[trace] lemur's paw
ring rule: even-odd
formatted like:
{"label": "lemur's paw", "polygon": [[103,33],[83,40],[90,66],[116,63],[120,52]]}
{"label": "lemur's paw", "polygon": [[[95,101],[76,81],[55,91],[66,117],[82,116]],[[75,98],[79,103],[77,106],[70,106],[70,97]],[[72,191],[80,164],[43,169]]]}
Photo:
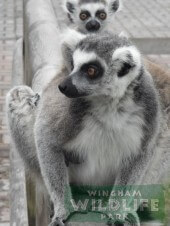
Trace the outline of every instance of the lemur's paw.
{"label": "lemur's paw", "polygon": [[57,218],[53,220],[49,225],[50,226],[65,226],[65,222],[64,224],[63,221],[59,218]]}
{"label": "lemur's paw", "polygon": [[39,96],[39,95],[34,93],[30,87],[24,86],[18,86],[9,91],[9,92],[7,95],[7,107],[10,112],[23,113],[21,114],[27,113],[32,109],[37,106],[40,97]]}
{"label": "lemur's paw", "polygon": [[140,222],[138,215],[136,212],[130,212],[128,213],[127,214],[125,220],[117,220],[113,223],[111,222],[106,225],[110,226],[139,226],[141,225]]}
{"label": "lemur's paw", "polygon": [[129,212],[127,215],[125,222],[125,226],[128,225],[140,226],[141,224],[140,225],[140,220],[138,215],[137,212]]}

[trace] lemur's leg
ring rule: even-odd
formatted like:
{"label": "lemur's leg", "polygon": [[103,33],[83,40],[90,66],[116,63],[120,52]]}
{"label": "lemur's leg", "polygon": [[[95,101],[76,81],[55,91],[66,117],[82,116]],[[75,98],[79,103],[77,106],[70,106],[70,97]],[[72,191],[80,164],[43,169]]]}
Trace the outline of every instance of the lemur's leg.
{"label": "lemur's leg", "polygon": [[25,164],[26,169],[27,169],[33,173],[38,174],[40,173],[40,170],[36,152],[34,136],[34,131],[33,131],[35,120],[35,115],[36,109],[39,99],[39,95],[34,93],[31,88],[30,88],[26,86],[18,86],[9,91],[6,102],[7,102],[7,109],[8,123],[11,136],[15,146]]}
{"label": "lemur's leg", "polygon": [[41,109],[41,113],[37,117],[35,125],[35,133],[37,150],[38,154],[38,158],[40,163],[41,173],[54,206],[54,215],[51,224],[48,226],[64,226],[67,218],[69,214],[65,208],[65,190],[67,187],[67,197],[71,197],[71,193],[69,185],[69,181],[66,163],[65,164],[65,159],[62,148],[58,145],[58,140],[55,138],[57,137],[55,131],[52,131],[50,126],[49,126],[47,117],[45,117],[44,110]]}
{"label": "lemur's leg", "polygon": [[[116,185],[120,185],[124,186],[121,188],[124,189],[124,193],[128,192],[127,191],[131,194],[132,194],[132,191],[140,190],[141,187],[139,186],[143,185],[147,185],[149,183],[146,183],[145,178],[146,172],[149,165],[152,164],[153,151],[151,149],[149,153],[145,153],[145,155],[141,155],[141,156],[135,159],[130,163],[130,168],[128,164],[123,170],[122,168],[122,170],[118,176],[115,183]],[[137,211],[137,209],[135,210],[130,210],[129,213],[127,209],[127,213],[125,221],[125,226],[126,224],[126,222],[131,222],[133,226],[134,225],[140,226],[141,224]],[[126,197],[126,207],[130,209],[131,203],[133,203],[135,196],[128,196],[130,197]],[[137,207],[138,208],[140,207],[140,203]],[[157,224],[160,225],[162,224]]]}

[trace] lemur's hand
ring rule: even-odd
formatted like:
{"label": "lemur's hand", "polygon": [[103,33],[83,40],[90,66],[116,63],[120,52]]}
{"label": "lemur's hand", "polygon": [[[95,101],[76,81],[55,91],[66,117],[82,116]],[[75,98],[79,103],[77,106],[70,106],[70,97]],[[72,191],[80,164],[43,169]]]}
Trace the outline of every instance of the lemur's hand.
{"label": "lemur's hand", "polygon": [[135,212],[129,212],[129,214],[128,212],[124,221],[118,220],[115,222],[114,223],[110,222],[107,223],[108,226],[140,226],[140,221],[137,213]]}
{"label": "lemur's hand", "polygon": [[68,217],[70,213],[68,210],[67,212],[65,208],[60,206],[60,209],[57,211],[53,211],[55,212],[50,224],[47,226],[67,226],[70,224],[66,223]]}
{"label": "lemur's hand", "polygon": [[50,222],[49,226],[65,226],[65,224],[62,219],[58,218],[54,219],[53,219],[51,223]]}
{"label": "lemur's hand", "polygon": [[140,226],[140,222],[139,217],[137,213],[137,212],[134,211],[132,212],[127,213],[127,215],[125,221],[125,226],[127,223],[127,225],[131,224],[129,225]]}

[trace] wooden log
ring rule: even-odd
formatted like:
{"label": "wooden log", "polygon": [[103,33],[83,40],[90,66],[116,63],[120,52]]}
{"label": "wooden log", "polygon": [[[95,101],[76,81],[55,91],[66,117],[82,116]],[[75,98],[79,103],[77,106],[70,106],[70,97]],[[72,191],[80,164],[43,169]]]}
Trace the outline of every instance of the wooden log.
{"label": "wooden log", "polygon": [[49,224],[50,220],[50,213],[51,215],[50,209],[51,211],[50,201],[47,191],[45,192],[40,190],[39,185],[40,184],[36,184],[36,226],[47,226]]}
{"label": "wooden log", "polygon": [[[59,43],[60,43],[59,34],[60,32],[57,24],[55,15],[50,0],[24,0],[24,84],[31,86],[35,92],[40,92],[43,88],[57,73],[62,65],[61,50]],[[47,226],[50,220],[49,217],[50,213],[49,206],[50,204],[49,197],[43,192],[39,188],[39,184],[35,182],[35,190],[33,184],[28,178],[27,188],[28,210],[29,226]]]}
{"label": "wooden log", "polygon": [[24,0],[24,32],[25,54],[25,68],[27,84],[28,85],[30,84],[35,92],[41,92],[42,88],[55,76],[57,72],[61,69],[62,63],[60,40],[60,32],[53,9],[50,0]]}
{"label": "wooden log", "polygon": [[28,222],[29,226],[36,226],[36,199],[35,195],[36,197],[35,187],[35,183],[27,174],[26,179],[26,186],[27,202],[27,206],[28,218]]}

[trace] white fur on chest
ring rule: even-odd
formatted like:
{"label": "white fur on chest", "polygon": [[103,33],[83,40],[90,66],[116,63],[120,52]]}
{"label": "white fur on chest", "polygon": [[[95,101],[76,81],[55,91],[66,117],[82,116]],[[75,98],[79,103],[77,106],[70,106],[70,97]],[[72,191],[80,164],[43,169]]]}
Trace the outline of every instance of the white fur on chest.
{"label": "white fur on chest", "polygon": [[[76,183],[95,184],[99,185],[114,184],[114,177],[116,173],[123,163],[122,162],[133,155],[137,155],[141,144],[143,119],[137,114],[132,116],[131,113],[122,114],[115,112],[109,111],[104,114],[100,108],[97,115],[89,116],[84,120],[83,130],[79,133],[77,137],[66,145],[66,149],[69,151],[73,150],[79,153],[80,155],[85,156],[85,162],[80,165],[71,165],[69,169],[70,177],[71,181]],[[111,176],[113,176],[113,181],[109,181]]]}

